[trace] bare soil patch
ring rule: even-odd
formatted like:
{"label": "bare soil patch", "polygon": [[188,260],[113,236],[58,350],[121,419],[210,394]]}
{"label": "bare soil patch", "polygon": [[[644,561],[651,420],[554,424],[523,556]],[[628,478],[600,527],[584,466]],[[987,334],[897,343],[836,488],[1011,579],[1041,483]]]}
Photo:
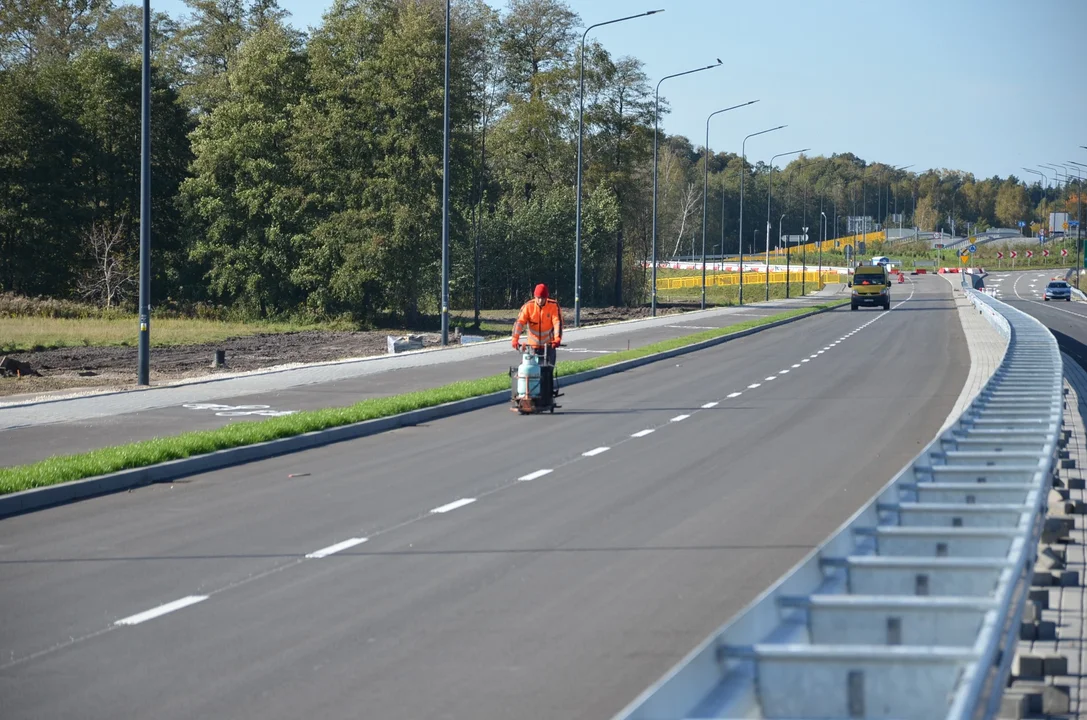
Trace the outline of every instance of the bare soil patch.
{"label": "bare soil patch", "polygon": [[[387,336],[421,335],[425,347],[440,346],[441,333],[391,329],[375,331],[329,331],[319,330],[258,334],[210,343],[152,348],[150,364],[151,385],[202,376],[252,371],[292,363],[315,363],[387,354]],[[0,377],[0,397],[79,389],[124,389],[136,387],[137,348],[120,346],[85,346],[8,354],[12,359],[26,363],[41,376]],[[581,326],[594,325],[651,316],[649,307],[628,308],[581,308]],[[516,318],[517,310],[490,310],[482,318],[493,329],[476,331],[465,327],[462,332],[494,338],[508,335]],[[658,314],[673,314],[697,308],[697,305],[658,305]],[[225,367],[212,368],[216,350],[226,351]],[[564,308],[565,327],[573,328],[573,309]],[[493,328],[496,324],[506,328],[503,333]],[[455,323],[464,327],[463,314]]]}

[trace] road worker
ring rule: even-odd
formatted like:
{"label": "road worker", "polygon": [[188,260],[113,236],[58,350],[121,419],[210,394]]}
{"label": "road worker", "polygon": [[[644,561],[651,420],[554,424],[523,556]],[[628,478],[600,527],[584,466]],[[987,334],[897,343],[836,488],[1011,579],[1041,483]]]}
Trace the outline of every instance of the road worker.
{"label": "road worker", "polygon": [[556,301],[550,298],[547,286],[541,283],[536,286],[533,299],[523,304],[513,328],[512,345],[514,349],[520,349],[522,344],[533,349],[536,354],[545,356],[545,366],[546,385],[553,388],[552,374],[556,359],[556,348],[561,344],[563,327],[561,309]]}

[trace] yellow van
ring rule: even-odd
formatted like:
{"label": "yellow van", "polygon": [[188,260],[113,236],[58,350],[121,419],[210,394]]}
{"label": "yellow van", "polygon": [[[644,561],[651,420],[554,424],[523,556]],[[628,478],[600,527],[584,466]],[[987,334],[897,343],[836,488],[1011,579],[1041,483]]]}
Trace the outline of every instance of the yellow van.
{"label": "yellow van", "polygon": [[871,306],[882,306],[884,310],[889,310],[891,299],[890,294],[891,280],[884,266],[880,265],[860,265],[855,268],[853,276],[849,284],[852,289],[851,298],[851,310],[856,311],[860,305]]}

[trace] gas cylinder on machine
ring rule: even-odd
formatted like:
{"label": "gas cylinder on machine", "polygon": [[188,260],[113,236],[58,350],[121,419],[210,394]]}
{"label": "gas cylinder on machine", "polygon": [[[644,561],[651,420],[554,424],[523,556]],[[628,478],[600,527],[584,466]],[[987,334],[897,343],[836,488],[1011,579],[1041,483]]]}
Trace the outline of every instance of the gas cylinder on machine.
{"label": "gas cylinder on machine", "polygon": [[541,370],[539,364],[539,358],[535,353],[528,351],[523,354],[522,362],[518,368],[517,377],[517,394],[521,397],[539,397],[540,393]]}

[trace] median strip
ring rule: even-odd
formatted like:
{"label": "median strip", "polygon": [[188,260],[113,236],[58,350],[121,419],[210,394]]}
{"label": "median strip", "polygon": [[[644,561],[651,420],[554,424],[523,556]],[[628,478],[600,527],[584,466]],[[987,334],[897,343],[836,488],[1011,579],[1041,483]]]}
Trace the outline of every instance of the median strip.
{"label": "median strip", "polygon": [[[157,465],[324,431],[508,391],[510,379],[505,372],[476,380],[453,383],[441,387],[384,398],[368,399],[350,406],[299,412],[293,415],[231,425],[213,430],[191,432],[71,455],[57,456],[30,464],[0,469],[0,496],[8,494]],[[571,376],[737,334],[771,324],[832,309],[848,301],[839,301],[784,312],[722,328],[708,330],[630,350],[584,360],[559,362],[554,372],[557,377]],[[253,460],[259,458],[255,448]]]}

